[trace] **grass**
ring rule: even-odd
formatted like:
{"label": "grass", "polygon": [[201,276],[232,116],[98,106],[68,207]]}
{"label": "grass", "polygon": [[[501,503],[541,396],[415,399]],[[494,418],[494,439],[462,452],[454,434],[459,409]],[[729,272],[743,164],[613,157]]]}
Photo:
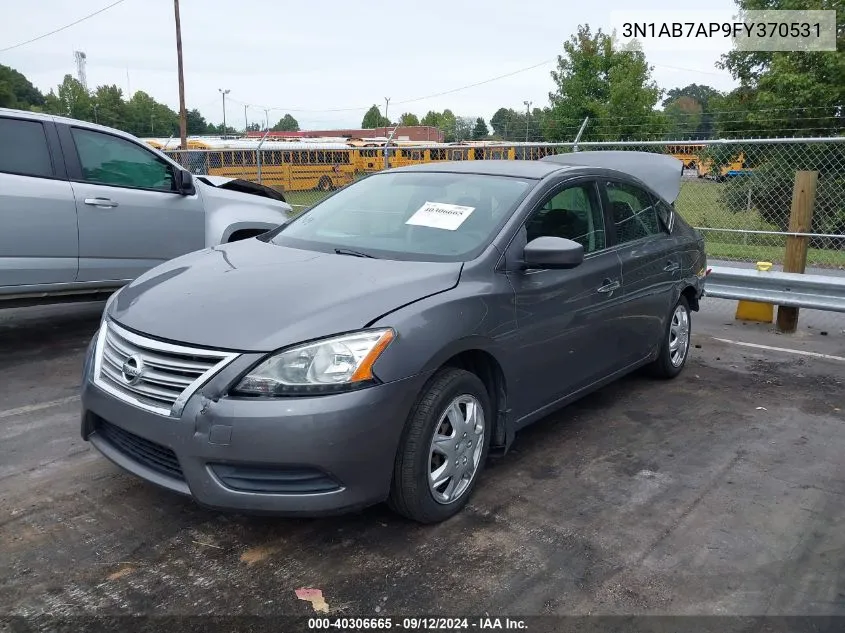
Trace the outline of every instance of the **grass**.
{"label": "grass", "polygon": [[[748,261],[766,261],[774,263],[783,263],[785,247],[757,245],[746,245],[717,242],[706,240],[706,250],[708,258],[725,260]],[[809,248],[807,258],[807,266],[823,268],[845,268],[845,251]]]}
{"label": "grass", "polygon": [[[686,180],[682,184],[680,193],[675,205],[680,215],[692,225],[697,227],[748,230],[779,231],[779,227],[767,222],[754,208],[734,213],[725,208],[720,198],[726,184],[705,180]],[[730,233],[703,230],[708,258],[744,261],[767,261],[775,263],[782,263],[785,255],[786,237],[777,235]],[[806,265],[820,267],[845,267],[845,250],[809,248]]]}

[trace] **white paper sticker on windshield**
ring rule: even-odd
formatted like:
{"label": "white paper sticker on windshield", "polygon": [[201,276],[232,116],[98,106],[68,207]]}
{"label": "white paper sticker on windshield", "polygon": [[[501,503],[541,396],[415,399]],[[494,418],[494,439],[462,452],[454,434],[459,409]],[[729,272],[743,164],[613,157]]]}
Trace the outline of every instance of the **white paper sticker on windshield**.
{"label": "white paper sticker on windshield", "polygon": [[426,201],[405,223],[411,225],[423,226],[453,231],[459,228],[461,225],[475,209],[474,207],[455,205],[446,203],[432,202]]}

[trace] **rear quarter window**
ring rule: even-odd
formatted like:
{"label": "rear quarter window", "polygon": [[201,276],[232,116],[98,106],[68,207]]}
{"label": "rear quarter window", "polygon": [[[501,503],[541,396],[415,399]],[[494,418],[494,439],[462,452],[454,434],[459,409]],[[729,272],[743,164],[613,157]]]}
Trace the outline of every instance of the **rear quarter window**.
{"label": "rear quarter window", "polygon": [[5,118],[0,118],[0,172],[30,176],[45,177],[52,177],[54,173],[43,124],[39,122]]}

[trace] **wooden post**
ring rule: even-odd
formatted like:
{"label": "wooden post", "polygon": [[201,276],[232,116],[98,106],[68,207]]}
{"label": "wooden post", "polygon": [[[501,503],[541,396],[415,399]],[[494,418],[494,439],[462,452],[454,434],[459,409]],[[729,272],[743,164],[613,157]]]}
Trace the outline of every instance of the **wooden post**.
{"label": "wooden post", "polygon": [[174,0],[177,53],[178,85],[179,93],[179,104],[180,110],[179,114],[180,140],[180,149],[187,150],[186,135],[186,128],[187,124],[186,119],[185,93],[183,63],[182,45],[179,0]]}
{"label": "wooden post", "polygon": [[[789,224],[789,232],[800,233],[810,233],[818,176],[818,171],[797,171],[795,178]],[[809,240],[809,237],[789,236],[787,238],[783,272],[801,273],[805,272]],[[797,328],[799,313],[799,308],[778,306],[777,327],[781,332],[794,332]]]}

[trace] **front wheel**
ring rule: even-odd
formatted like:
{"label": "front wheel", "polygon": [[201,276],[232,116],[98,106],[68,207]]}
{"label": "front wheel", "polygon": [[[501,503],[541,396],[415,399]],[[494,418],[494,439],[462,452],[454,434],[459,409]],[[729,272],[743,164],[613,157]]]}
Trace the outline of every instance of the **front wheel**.
{"label": "front wheel", "polygon": [[674,308],[668,321],[658,357],[650,367],[653,374],[660,378],[673,378],[679,375],[685,365],[689,352],[691,328],[691,315],[687,299],[682,296]]}
{"label": "front wheel", "polygon": [[429,382],[410,413],[395,462],[392,485],[388,503],[396,512],[421,523],[437,523],[454,515],[466,505],[486,460],[492,430],[493,416],[486,388],[476,375],[461,369],[445,368],[437,373]]}

